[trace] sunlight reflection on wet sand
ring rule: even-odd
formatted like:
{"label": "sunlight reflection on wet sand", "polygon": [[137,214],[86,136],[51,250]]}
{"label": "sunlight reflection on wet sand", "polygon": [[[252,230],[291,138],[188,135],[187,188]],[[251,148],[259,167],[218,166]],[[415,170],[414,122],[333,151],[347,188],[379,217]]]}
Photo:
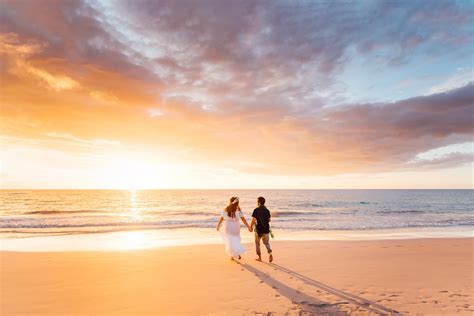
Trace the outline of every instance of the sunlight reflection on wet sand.
{"label": "sunlight reflection on wet sand", "polygon": [[[203,229],[190,228],[184,229],[138,230],[134,231],[67,235],[62,235],[22,238],[0,238],[0,250],[5,251],[96,251],[109,251],[132,250],[199,244],[221,244],[221,239],[218,232],[214,229]],[[474,237],[472,231],[459,229],[432,229],[412,229],[365,231],[318,231],[296,232],[281,230],[275,231],[275,238],[272,242],[288,240],[361,240],[394,239],[438,238],[453,237]],[[253,244],[253,234],[241,229],[242,243]]]}

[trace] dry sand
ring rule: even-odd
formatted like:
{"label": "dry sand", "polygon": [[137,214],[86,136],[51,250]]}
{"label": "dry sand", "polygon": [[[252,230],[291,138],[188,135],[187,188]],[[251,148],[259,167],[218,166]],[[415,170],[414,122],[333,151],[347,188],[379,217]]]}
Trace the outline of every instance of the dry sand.
{"label": "dry sand", "polygon": [[147,250],[115,252],[61,252],[39,253],[1,252],[1,289],[0,314],[5,315],[25,314],[38,315],[193,315],[200,314],[223,315],[313,315],[387,315],[396,311],[402,314],[427,315],[474,315],[473,288],[473,239],[434,239],[367,241],[274,241],[275,264],[254,262],[253,245],[247,245],[248,252],[239,263],[231,261],[225,256],[222,245],[185,246]]}

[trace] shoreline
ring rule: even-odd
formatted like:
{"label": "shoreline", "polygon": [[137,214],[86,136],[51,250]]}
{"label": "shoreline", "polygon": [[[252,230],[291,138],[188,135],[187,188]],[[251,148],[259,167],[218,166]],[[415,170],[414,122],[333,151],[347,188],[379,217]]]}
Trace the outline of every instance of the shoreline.
{"label": "shoreline", "polygon": [[[113,232],[66,234],[60,234],[44,236],[0,237],[0,251],[39,252],[88,251],[110,251],[133,250],[163,248],[178,246],[207,245],[216,245],[223,244],[220,235],[213,229],[181,228],[183,229],[139,230]],[[390,230],[344,231],[305,231],[299,232],[279,230],[275,232],[274,242],[285,241],[372,241],[395,240],[440,239],[463,238],[474,238],[474,233],[470,227],[460,229],[459,227],[449,228],[415,228]],[[253,234],[241,229],[242,243],[253,243]]]}
{"label": "shoreline", "polygon": [[19,314],[122,315],[141,314],[183,315],[198,314],[229,315],[267,314],[280,315],[322,314],[339,315],[387,315],[396,311],[404,315],[421,314],[470,315],[474,312],[473,287],[473,238],[439,238],[429,239],[353,241],[272,241],[275,258],[274,264],[255,262],[253,244],[246,244],[247,251],[240,262],[228,260],[222,245],[179,246],[130,251],[38,252],[0,252],[1,290],[0,310],[7,315]]}

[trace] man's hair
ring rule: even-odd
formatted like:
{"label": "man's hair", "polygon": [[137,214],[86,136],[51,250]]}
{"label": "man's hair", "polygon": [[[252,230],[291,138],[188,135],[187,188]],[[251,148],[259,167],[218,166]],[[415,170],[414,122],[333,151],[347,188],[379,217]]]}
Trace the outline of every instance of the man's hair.
{"label": "man's hair", "polygon": [[260,196],[257,200],[260,205],[265,205],[266,200],[265,199],[265,198]]}

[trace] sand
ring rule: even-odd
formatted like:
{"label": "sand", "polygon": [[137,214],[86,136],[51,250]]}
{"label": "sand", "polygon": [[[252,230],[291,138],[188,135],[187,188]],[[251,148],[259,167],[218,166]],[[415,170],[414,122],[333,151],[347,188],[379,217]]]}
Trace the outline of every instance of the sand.
{"label": "sand", "polygon": [[249,251],[240,262],[233,262],[226,257],[221,245],[188,246],[119,252],[1,252],[1,289],[0,314],[5,315],[27,314],[38,315],[198,315],[253,315],[386,315],[398,313],[412,315],[470,315],[474,314],[473,289],[473,238],[455,239],[426,239],[370,241],[272,241],[275,254],[275,264],[254,262],[253,245],[246,245]]}

